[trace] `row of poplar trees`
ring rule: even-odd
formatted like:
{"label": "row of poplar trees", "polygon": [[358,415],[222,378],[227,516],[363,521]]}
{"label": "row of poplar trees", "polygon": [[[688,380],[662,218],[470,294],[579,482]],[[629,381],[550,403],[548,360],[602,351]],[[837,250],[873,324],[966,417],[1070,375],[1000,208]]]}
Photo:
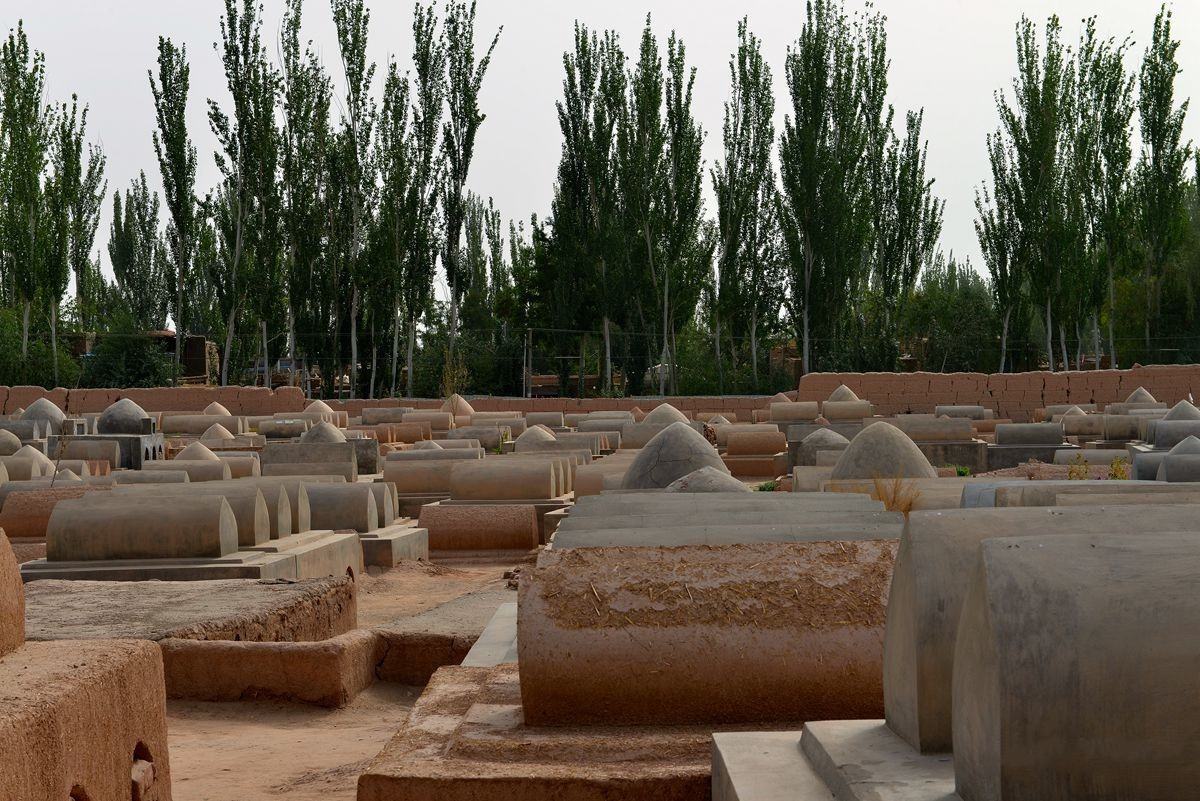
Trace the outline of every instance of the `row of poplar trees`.
{"label": "row of poplar trees", "polygon": [[[678,388],[677,335],[689,325],[703,325],[719,371],[748,359],[754,387],[759,387],[764,335],[792,334],[799,345],[805,371],[818,365],[813,343],[820,343],[824,365],[858,354],[895,363],[899,305],[935,251],[944,211],[927,176],[921,111],[906,113],[902,138],[896,135],[895,111],[887,101],[889,64],[884,16],[873,12],[849,17],[838,0],[811,0],[799,39],[787,50],[783,84],[790,101],[782,131],[775,131],[775,80],[760,43],[744,19],[738,26],[738,46],[729,63],[730,87],[720,134],[721,156],[711,167],[700,156],[708,132],[693,117],[694,69],[688,65],[686,44],[672,33],[663,52],[648,19],[635,56],[627,56],[616,32],[597,33],[576,25],[574,49],[564,55],[563,99],[557,103],[563,146],[551,216],[535,233],[534,317],[566,341],[575,330],[600,332],[605,387],[611,389],[613,364],[619,362],[635,390],[646,368],[657,363],[658,391]],[[706,183],[715,208],[705,208]]]}
{"label": "row of poplar trees", "polygon": [[[1000,126],[986,140],[992,175],[977,194],[977,230],[1001,322],[1000,370],[1012,369],[1011,337],[1026,338],[1036,323],[1043,336],[1043,357],[1050,368],[1082,368],[1086,357],[1098,369],[1106,358],[1115,367],[1119,360],[1117,331],[1128,317],[1143,323],[1144,355],[1154,356],[1165,287],[1196,259],[1196,185],[1188,174],[1195,153],[1182,134],[1188,103],[1175,97],[1179,42],[1172,37],[1170,10],[1160,9],[1136,73],[1126,67],[1134,42],[1098,36],[1095,18],[1086,20],[1077,46],[1065,45],[1058,17],[1050,17],[1041,33],[1024,17],[1016,28],[1017,74],[1010,91],[995,94]],[[1141,310],[1119,302],[1122,284],[1141,293]],[[1133,147],[1135,123],[1141,147]]]}
{"label": "row of poplar trees", "polygon": [[[436,266],[441,265],[451,290],[452,320],[488,252],[468,245],[486,235],[499,242],[495,210],[466,189],[477,133],[484,119],[477,100],[499,32],[479,59],[474,44],[475,2],[446,0],[441,18],[433,2],[416,4],[413,17],[415,48],[410,71],[389,63],[374,96],[376,65],[367,58],[369,13],[361,0],[331,0],[345,94],[339,94],[315,47],[301,38],[302,0],[287,0],[278,46],[263,39],[262,5],[255,0],[225,0],[216,49],[224,68],[228,97],[208,100],[207,121],[219,145],[213,156],[221,180],[203,193],[196,183],[198,153],[189,132],[190,67],[186,48],[160,36],[156,68],[147,74],[157,122],[152,138],[163,195],[142,172],[127,190],[114,192],[108,253],[115,281],[108,283],[92,253],[106,188],[103,150],[86,142],[87,107],[46,104],[44,56],[32,49],[20,24],[3,44],[2,99],[2,301],[22,311],[24,359],[32,315],[48,310],[52,339],[72,271],[76,288],[71,321],[83,330],[112,327],[119,318],[141,332],[176,323],[178,356],[186,331],[223,336],[220,381],[241,380],[236,364],[302,354],[337,375],[349,364],[349,389],[398,392],[401,352],[406,344],[409,393],[417,327],[431,305]],[[369,342],[369,360],[359,352],[362,340]],[[369,380],[358,374],[370,362]]]}

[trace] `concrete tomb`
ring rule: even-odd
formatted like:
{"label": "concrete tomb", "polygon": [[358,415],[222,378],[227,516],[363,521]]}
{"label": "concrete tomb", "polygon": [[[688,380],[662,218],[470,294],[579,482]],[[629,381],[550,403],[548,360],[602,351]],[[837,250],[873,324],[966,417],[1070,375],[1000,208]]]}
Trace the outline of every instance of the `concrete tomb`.
{"label": "concrete tomb", "polygon": [[22,446],[21,440],[14,434],[7,430],[0,430],[0,456],[10,456],[16,453]]}
{"label": "concrete tomb", "polygon": [[[849,446],[850,440],[846,437],[830,429],[818,429],[808,435],[797,443],[794,452],[794,457],[789,458],[792,465],[812,466],[816,464],[817,455],[822,452],[834,452],[839,453]],[[793,443],[789,441],[789,455],[793,452],[792,447]]]}
{"label": "concrete tomb", "polygon": [[[841,708],[852,717],[876,714],[881,710],[881,634],[895,542],[862,540],[851,548],[831,542],[736,545],[719,548],[576,549],[544,553],[534,571],[522,580],[518,608],[518,645],[524,718],[527,725],[720,724],[815,719]],[[621,665],[623,681],[612,681],[612,665]],[[766,686],[789,688],[788,692],[761,692]]]}
{"label": "concrete tomb", "polygon": [[736,476],[771,478],[787,473],[787,444],[785,435],[779,431],[773,432],[748,432],[731,434],[722,460],[731,473]]}
{"label": "concrete tomb", "polygon": [[718,453],[704,437],[684,422],[678,422],[670,425],[656,436],[639,452],[625,473],[622,485],[623,489],[662,489],[678,479],[706,466],[723,471],[728,471]]}
{"label": "concrete tomb", "polygon": [[171,796],[162,659],[153,643],[108,640],[25,643],[24,600],[16,561],[7,540],[0,536],[0,687],[4,687],[5,701],[0,708],[0,786],[6,799],[114,799],[131,797],[140,801],[170,801]]}
{"label": "concrete tomb", "polygon": [[645,423],[669,425],[678,422],[689,422],[688,417],[670,404],[663,402],[646,414],[645,418],[640,422]]}
{"label": "concrete tomb", "polygon": [[665,492],[680,493],[748,493],[753,491],[747,485],[727,473],[711,467],[703,467],[673,482],[665,488]]}
{"label": "concrete tomb", "polygon": [[31,403],[22,413],[20,419],[38,421],[41,425],[43,430],[53,434],[61,434],[66,417],[65,413],[49,399],[42,397]]}
{"label": "concrete tomb", "polygon": [[895,426],[877,424],[864,427],[842,453],[831,474],[832,480],[859,479],[936,478],[937,474],[925,456],[911,439]]}
{"label": "concrete tomb", "polygon": [[833,391],[826,401],[837,402],[857,401],[861,399],[847,385],[841,384],[838,388]]}
{"label": "concrete tomb", "polygon": [[301,443],[345,443],[347,439],[343,432],[327,421],[321,421],[305,432],[299,438]]}
{"label": "concrete tomb", "polygon": [[225,406],[215,401],[208,404],[203,411],[204,414],[209,415],[216,415],[228,417],[233,415]]}

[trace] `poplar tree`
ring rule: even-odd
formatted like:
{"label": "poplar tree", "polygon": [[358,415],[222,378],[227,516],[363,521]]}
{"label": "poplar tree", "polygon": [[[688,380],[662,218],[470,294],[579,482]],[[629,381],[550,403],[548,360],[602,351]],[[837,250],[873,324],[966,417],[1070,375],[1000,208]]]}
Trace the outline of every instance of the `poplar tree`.
{"label": "poplar tree", "polygon": [[477,132],[487,117],[479,109],[478,98],[482,83],[503,28],[496,31],[483,57],[476,61],[474,35],[476,0],[471,0],[469,7],[463,0],[448,0],[444,19],[446,56],[448,113],[443,132],[442,147],[445,163],[441,203],[444,215],[445,237],[442,261],[450,291],[449,354],[452,360],[457,333],[459,305],[465,290],[465,279],[460,262],[460,241],[466,213],[465,187],[474,153]]}
{"label": "poplar tree", "polygon": [[367,279],[363,251],[375,180],[370,161],[370,149],[375,118],[375,105],[369,94],[375,70],[375,63],[368,63],[366,55],[370,14],[364,7],[362,0],[332,0],[332,8],[346,84],[343,115],[343,135],[346,147],[346,179],[350,205],[349,264],[347,275],[350,281],[351,367],[350,393],[352,399],[356,396],[358,380],[358,320],[363,281]]}
{"label": "poplar tree", "polygon": [[211,264],[210,278],[225,315],[225,345],[221,368],[221,385],[227,386],[237,320],[247,296],[248,286],[245,263],[253,252],[255,182],[254,120],[261,115],[254,107],[261,102],[261,88],[267,79],[263,73],[266,66],[261,36],[261,8],[251,0],[243,0],[239,10],[238,0],[225,0],[225,12],[220,23],[221,41],[214,46],[222,60],[228,91],[231,97],[231,113],[226,113],[214,99],[208,99],[208,119],[219,146],[214,158],[222,176],[221,184],[208,202],[208,212],[214,217],[223,256]]}
{"label": "poplar tree", "polygon": [[661,301],[664,311],[664,341],[670,366],[672,392],[678,392],[676,331],[694,317],[704,280],[710,265],[714,239],[706,232],[702,191],[704,175],[702,150],[706,133],[694,117],[693,106],[696,69],[688,66],[685,43],[673,33],[668,40],[666,94],[666,174],[661,253]]}
{"label": "poplar tree", "polygon": [[1013,82],[1011,101],[1002,91],[995,94],[1004,145],[1010,157],[1012,220],[1016,227],[1016,258],[1021,260],[1035,301],[1044,308],[1045,345],[1050,370],[1055,370],[1053,310],[1061,289],[1060,268],[1069,246],[1064,201],[1067,167],[1068,124],[1074,91],[1074,69],[1061,41],[1061,26],[1056,15],[1047,20],[1044,33],[1045,49],[1040,48],[1035,24],[1023,16],[1016,28],[1018,73]]}
{"label": "poplar tree", "polygon": [[1164,4],[1156,17],[1151,41],[1145,53],[1140,69],[1138,106],[1142,145],[1135,178],[1138,226],[1144,251],[1142,277],[1145,294],[1145,347],[1149,355],[1153,324],[1158,316],[1162,287],[1167,270],[1183,244],[1187,226],[1186,169],[1191,157],[1191,143],[1183,141],[1183,126],[1189,104],[1187,100],[1175,106],[1175,78],[1181,71],[1176,58],[1180,42],[1172,38],[1172,13]]}
{"label": "poplar tree", "polygon": [[80,321],[87,328],[95,297],[91,255],[106,187],[103,181],[105,159],[102,151],[91,144],[84,153],[88,110],[86,106],[80,111],[77,98],[73,96],[70,106],[63,104],[53,118],[50,147],[53,176],[47,187],[50,224],[46,236],[47,253],[46,270],[42,291],[50,306],[50,319],[53,377],[57,384],[59,378],[57,336],[61,298],[66,292],[71,274],[75,275]]}
{"label": "poplar tree", "polygon": [[446,41],[440,30],[432,1],[427,8],[419,2],[414,6],[413,23],[414,40],[411,131],[413,155],[413,175],[406,206],[413,222],[409,230],[408,265],[402,276],[400,293],[407,320],[406,396],[413,397],[417,324],[430,303],[436,261],[438,233],[441,222],[438,198],[443,167],[439,142],[446,92]]}
{"label": "poplar tree", "polygon": [[[1110,364],[1115,369],[1119,364],[1115,333],[1116,279],[1123,271],[1132,243],[1132,232],[1130,184],[1132,161],[1131,133],[1132,129],[1134,76],[1125,72],[1124,61],[1131,41],[1101,40],[1096,35],[1095,17],[1086,20],[1079,53],[1078,106],[1082,136],[1077,155],[1084,172],[1093,249],[1098,252],[1100,275],[1104,279],[1108,306],[1107,333]],[[1100,370],[1098,310],[1093,312],[1092,323],[1096,368]]]}
{"label": "poplar tree", "polygon": [[411,263],[414,228],[416,224],[413,187],[415,168],[414,139],[410,129],[410,83],[407,76],[401,76],[395,63],[389,65],[384,85],[382,110],[377,128],[376,157],[380,175],[380,201],[374,245],[385,265],[384,283],[391,300],[392,345],[391,360],[391,394],[395,396],[398,380],[400,330],[402,326],[405,274]]}
{"label": "poplar tree", "polygon": [[294,360],[297,354],[296,327],[299,320],[307,331],[321,330],[325,323],[313,311],[318,305],[312,296],[320,283],[317,275],[323,255],[323,194],[325,190],[325,157],[329,144],[329,116],[333,93],[330,80],[310,42],[301,45],[302,0],[288,0],[281,33],[281,99],[283,103],[283,124],[280,163],[280,176],[283,193],[282,229],[284,245],[284,268],[287,302],[288,356]]}
{"label": "poplar tree", "polygon": [[791,104],[780,140],[781,194],[779,204],[780,222],[787,254],[792,316],[800,344],[804,372],[812,370],[812,336],[814,323],[822,334],[831,335],[854,274],[861,269],[869,232],[868,209],[863,201],[867,188],[862,162],[867,142],[860,92],[857,39],[837,0],[811,0],[799,41],[788,50],[785,69]]}
{"label": "poplar tree", "polygon": [[153,134],[153,144],[161,175],[166,207],[171,219],[167,235],[173,262],[175,291],[171,310],[176,330],[175,363],[179,365],[182,355],[184,331],[189,322],[185,317],[186,287],[190,274],[197,216],[197,202],[195,197],[196,151],[187,132],[186,111],[190,81],[190,70],[187,60],[186,46],[176,46],[171,40],[160,36],[158,42],[158,76],[147,72],[154,102],[157,127]]}
{"label": "poplar tree", "polygon": [[108,252],[118,291],[135,327],[141,330],[161,330],[164,326],[171,301],[172,279],[169,263],[159,237],[159,219],[160,201],[158,193],[150,191],[145,173],[141,172],[124,194],[115,190],[113,198],[113,214],[108,245]]}
{"label": "poplar tree", "polygon": [[45,66],[43,53],[31,50],[22,22],[18,23],[0,48],[0,87],[4,93],[0,132],[4,140],[2,173],[3,203],[2,245],[9,296],[21,309],[21,359],[27,359],[32,306],[45,271],[46,249],[41,238],[46,231],[47,219],[46,196],[43,179],[49,153],[50,112],[44,101]]}
{"label": "poplar tree", "polygon": [[757,336],[760,316],[764,311],[763,297],[770,295],[779,296],[765,280],[770,267],[765,250],[774,238],[777,191],[771,157],[775,135],[772,72],[764,58],[760,39],[750,32],[746,17],[738,23],[738,48],[729,61],[730,96],[725,105],[723,127],[723,159],[712,169],[712,186],[716,201],[718,238],[713,322],[717,361],[721,363],[720,338],[723,319],[734,333],[749,329],[756,391],[758,380]]}

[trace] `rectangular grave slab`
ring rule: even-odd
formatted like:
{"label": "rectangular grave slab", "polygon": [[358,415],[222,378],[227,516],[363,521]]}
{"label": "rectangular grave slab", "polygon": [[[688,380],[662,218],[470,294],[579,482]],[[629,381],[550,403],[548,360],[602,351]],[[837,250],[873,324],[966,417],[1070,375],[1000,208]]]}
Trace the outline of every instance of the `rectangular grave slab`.
{"label": "rectangular grave slab", "polygon": [[364,566],[391,568],[402,562],[420,560],[429,561],[429,534],[426,528],[417,527],[414,520],[401,520],[392,525],[379,528],[367,533],[358,534],[363,553]]}
{"label": "rectangular grave slab", "polygon": [[452,801],[508,798],[526,801],[595,801],[599,799],[652,799],[656,801],[693,801],[707,796],[711,779],[711,725],[684,727],[531,727],[523,724],[517,665],[504,664],[494,667],[445,667],[436,672],[410,714],[407,724],[359,776],[358,797],[378,801],[424,798]]}
{"label": "rectangular grave slab", "polygon": [[[115,442],[119,449],[119,463],[112,465],[113,469],[123,469],[140,470],[145,462],[164,459],[165,453],[164,436],[160,433],[151,434],[92,434],[76,435],[69,438],[73,442]],[[47,440],[48,453],[57,453],[64,440],[58,435],[51,435]]]}

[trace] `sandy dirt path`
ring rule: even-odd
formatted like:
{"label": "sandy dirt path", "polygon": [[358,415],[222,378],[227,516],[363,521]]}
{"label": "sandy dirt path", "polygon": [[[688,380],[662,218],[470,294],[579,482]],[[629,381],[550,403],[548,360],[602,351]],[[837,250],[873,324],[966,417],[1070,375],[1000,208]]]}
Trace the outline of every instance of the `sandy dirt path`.
{"label": "sandy dirt path", "polygon": [[421,689],[378,683],[360,694],[348,707],[339,710],[266,702],[209,703],[184,701],[168,701],[168,725],[174,801],[265,801],[285,798],[289,801],[354,801],[358,775],[403,724]]}
{"label": "sandy dirt path", "polygon": [[[168,727],[174,801],[355,801],[357,776],[403,725],[422,688],[376,682],[344,709],[330,710],[305,705],[270,702],[211,703],[186,701],[168,701]],[[420,613],[481,588],[502,586],[512,564],[484,564],[448,567],[429,564],[405,564],[388,571],[361,577],[358,596],[358,628],[370,628]]]}

